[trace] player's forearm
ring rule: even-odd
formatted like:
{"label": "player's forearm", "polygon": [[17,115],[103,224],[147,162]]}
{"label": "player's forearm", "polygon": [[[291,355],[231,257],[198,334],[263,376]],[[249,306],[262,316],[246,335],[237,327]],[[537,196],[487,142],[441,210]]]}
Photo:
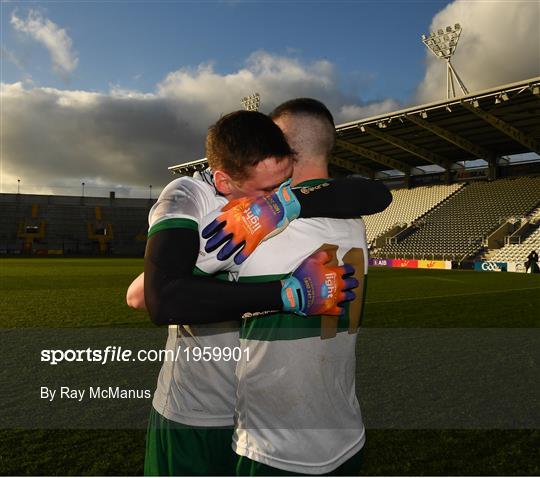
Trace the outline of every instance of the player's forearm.
{"label": "player's forearm", "polygon": [[145,302],[152,321],[157,325],[180,324],[196,324],[238,320],[245,312],[257,312],[282,309],[283,304],[281,298],[281,282],[277,281],[257,284],[228,282],[209,277],[194,276],[193,272],[199,252],[199,237],[197,231],[186,229],[172,229],[159,232],[149,238],[145,258],[144,291]]}
{"label": "player's forearm", "polygon": [[314,217],[351,218],[373,214],[383,211],[392,202],[392,195],[384,183],[355,176],[350,176],[329,181],[320,186],[292,188],[301,206],[300,216],[305,218]]}
{"label": "player's forearm", "polygon": [[281,281],[257,284],[239,283],[230,283],[207,277],[184,277],[171,280],[165,280],[159,288],[152,287],[151,281],[155,279],[155,274],[150,274],[149,292],[146,296],[147,305],[152,321],[157,325],[181,324],[185,325],[204,324],[236,320],[240,320],[246,312],[256,313],[271,310],[280,310],[283,306],[281,298]]}

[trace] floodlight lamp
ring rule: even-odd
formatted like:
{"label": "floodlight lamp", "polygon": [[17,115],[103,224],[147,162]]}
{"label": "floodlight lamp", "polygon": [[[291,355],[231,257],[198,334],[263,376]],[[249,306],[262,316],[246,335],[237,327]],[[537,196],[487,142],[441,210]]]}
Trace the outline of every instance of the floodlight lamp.
{"label": "floodlight lamp", "polygon": [[366,131],[366,129],[364,125],[360,125],[360,131],[365,133]]}
{"label": "floodlight lamp", "polygon": [[258,110],[260,106],[260,94],[256,93],[242,98],[241,102],[246,110],[249,111],[258,111]]}
{"label": "floodlight lamp", "polygon": [[456,79],[463,93],[468,95],[468,91],[452,65],[451,64],[451,58],[456,50],[461,32],[461,25],[456,22],[454,31],[451,26],[446,26],[445,29],[438,29],[437,32],[430,32],[429,39],[422,35],[422,41],[431,52],[438,58],[446,60],[447,66],[447,98],[455,97],[454,77]]}
{"label": "floodlight lamp", "polygon": [[500,96],[503,101],[508,101],[509,99],[509,97],[507,93],[506,92],[502,92]]}
{"label": "floodlight lamp", "polygon": [[424,109],[420,114],[423,119],[426,119],[428,116],[426,111]]}
{"label": "floodlight lamp", "polygon": [[479,101],[476,99],[475,99],[472,101],[472,105],[476,108],[477,108],[481,105],[479,105]]}

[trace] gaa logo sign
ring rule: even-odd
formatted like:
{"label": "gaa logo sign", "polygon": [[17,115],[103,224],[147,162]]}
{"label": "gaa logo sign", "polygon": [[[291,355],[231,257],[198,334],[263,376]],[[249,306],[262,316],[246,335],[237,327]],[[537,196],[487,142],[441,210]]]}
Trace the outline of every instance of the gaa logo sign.
{"label": "gaa logo sign", "polygon": [[486,261],[484,262],[475,262],[475,270],[479,271],[488,272],[507,272],[507,262],[498,262]]}
{"label": "gaa logo sign", "polygon": [[495,271],[500,272],[500,270],[501,270],[497,264],[498,263],[490,262],[485,262],[481,266],[483,271]]}

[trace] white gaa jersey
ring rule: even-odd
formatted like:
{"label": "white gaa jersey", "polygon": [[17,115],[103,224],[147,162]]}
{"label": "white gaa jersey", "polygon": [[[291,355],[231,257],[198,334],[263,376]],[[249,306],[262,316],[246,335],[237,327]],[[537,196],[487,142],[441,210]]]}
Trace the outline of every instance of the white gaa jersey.
{"label": "white gaa jersey", "polygon": [[[202,352],[204,347],[219,347],[222,351],[227,348],[239,347],[238,322],[223,322],[201,326],[169,326],[166,350],[172,350],[177,359],[173,361],[165,360],[162,366],[153,400],[153,406],[156,411],[168,419],[190,426],[232,426],[233,422],[236,394],[235,362],[222,360],[194,360],[192,351],[196,347],[200,347]],[[209,174],[205,171],[194,178],[181,177],[168,184],[149,213],[149,236],[160,230],[171,228],[191,228],[199,231],[217,215],[217,210],[227,203],[226,199],[218,194],[214,187]],[[233,261],[225,262],[216,259],[217,250],[214,254],[206,254],[203,249],[204,242],[201,241],[201,249],[194,274],[212,274],[222,270],[232,271]]]}
{"label": "white gaa jersey", "polygon": [[[361,449],[365,440],[365,432],[358,401],[355,392],[355,348],[359,321],[362,310],[367,260],[365,229],[362,219],[339,219],[318,218],[294,220],[283,232],[260,245],[240,268],[239,281],[262,281],[281,278],[298,267],[305,258],[325,245],[337,246],[336,256],[339,263],[348,262],[355,266],[360,283],[355,300],[344,317],[302,317],[291,314],[280,313],[244,320],[240,332],[242,358],[237,367],[238,391],[233,447],[236,453],[276,468],[297,473],[310,474],[322,474],[331,472]],[[308,187],[318,183],[310,180]]]}

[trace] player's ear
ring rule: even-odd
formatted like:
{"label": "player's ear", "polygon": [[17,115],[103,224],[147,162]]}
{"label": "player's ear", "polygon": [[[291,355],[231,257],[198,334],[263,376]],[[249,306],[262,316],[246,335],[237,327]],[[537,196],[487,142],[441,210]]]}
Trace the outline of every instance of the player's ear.
{"label": "player's ear", "polygon": [[221,170],[215,170],[213,176],[215,186],[218,191],[219,192],[224,195],[230,195],[233,190],[233,186],[231,178],[228,174]]}

